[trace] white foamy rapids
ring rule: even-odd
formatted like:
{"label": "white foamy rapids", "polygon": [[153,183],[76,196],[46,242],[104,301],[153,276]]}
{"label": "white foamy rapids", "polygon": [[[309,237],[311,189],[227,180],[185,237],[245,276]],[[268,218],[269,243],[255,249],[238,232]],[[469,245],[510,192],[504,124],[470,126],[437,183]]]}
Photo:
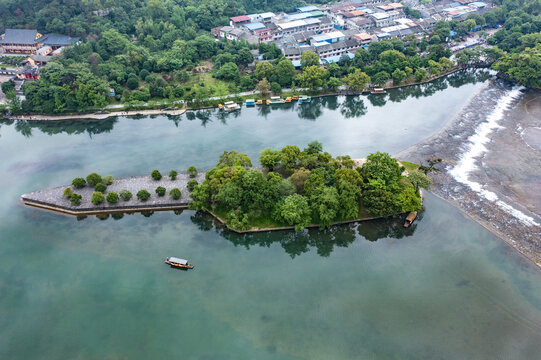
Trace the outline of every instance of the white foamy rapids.
{"label": "white foamy rapids", "polygon": [[476,159],[487,152],[486,143],[490,141],[489,136],[494,129],[500,128],[499,122],[503,117],[504,113],[515,99],[520,96],[522,87],[516,87],[509,91],[498,101],[497,105],[491,113],[487,116],[487,120],[479,125],[473,135],[468,138],[468,144],[465,154],[464,152],[456,166],[448,171],[454,179],[461,183],[466,185],[485,199],[492,202],[527,226],[539,226],[539,224],[531,217],[516,209],[498,198],[497,194],[484,188],[482,184],[469,179],[469,175],[473,170],[477,169],[476,163]]}

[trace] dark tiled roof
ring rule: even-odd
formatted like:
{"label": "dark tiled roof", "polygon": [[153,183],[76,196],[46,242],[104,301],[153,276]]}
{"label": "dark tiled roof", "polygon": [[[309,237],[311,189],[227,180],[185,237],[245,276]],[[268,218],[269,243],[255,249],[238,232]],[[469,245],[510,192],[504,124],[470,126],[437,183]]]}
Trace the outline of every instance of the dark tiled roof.
{"label": "dark tiled roof", "polygon": [[31,55],[30,58],[35,61],[42,62],[43,62],[47,63],[50,59],[51,58],[47,56],[35,55]]}
{"label": "dark tiled roof", "polygon": [[71,37],[66,35],[58,34],[47,34],[45,40],[43,40],[43,44],[47,45],[62,46],[67,46],[75,42],[79,41],[80,38],[76,37]]}
{"label": "dark tiled roof", "polygon": [[[0,43],[9,44],[23,44],[27,45],[36,43],[36,37],[38,33],[37,30],[17,29],[6,29],[4,39],[0,40]],[[41,41],[45,37],[41,37],[39,40]]]}

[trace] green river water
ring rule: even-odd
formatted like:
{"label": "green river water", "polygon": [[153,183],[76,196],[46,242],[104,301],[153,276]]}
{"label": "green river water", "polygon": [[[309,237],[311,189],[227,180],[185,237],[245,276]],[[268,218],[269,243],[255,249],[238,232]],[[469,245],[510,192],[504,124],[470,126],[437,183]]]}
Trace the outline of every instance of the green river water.
{"label": "green river water", "polygon": [[[240,236],[224,230],[208,216],[190,211],[126,215],[121,219],[89,217],[83,220],[21,206],[17,199],[22,193],[63,184],[94,171],[119,177],[145,174],[156,168],[168,173],[169,168],[184,169],[193,164],[204,170],[214,165],[223,150],[236,149],[256,160],[259,149],[297,143],[300,147],[317,138],[332,155],[348,154],[360,158],[375,150],[397,153],[433,133],[484,85],[460,74],[430,85],[393,92],[383,97],[331,97],[313,100],[312,104],[246,109],[225,116],[212,109],[168,119],[162,116],[99,121],[32,124],[3,122],[0,126],[0,295],[0,359],[294,359],[537,359],[541,349],[541,273],[502,241],[454,208],[431,194],[426,194],[426,210],[408,231],[402,228],[400,219],[341,226],[325,231],[277,232]],[[197,267],[188,272],[171,269],[162,262],[166,256],[186,257]]]}

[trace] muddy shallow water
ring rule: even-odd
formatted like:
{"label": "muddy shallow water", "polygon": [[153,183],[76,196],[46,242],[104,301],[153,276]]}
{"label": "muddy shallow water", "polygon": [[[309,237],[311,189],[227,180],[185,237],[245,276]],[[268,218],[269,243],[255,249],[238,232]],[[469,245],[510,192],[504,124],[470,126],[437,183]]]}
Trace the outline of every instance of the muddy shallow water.
{"label": "muddy shallow water", "polygon": [[528,131],[525,138],[524,129],[538,128],[541,124],[541,98],[539,93],[514,86],[504,81],[498,79],[487,82],[485,89],[473,97],[470,101],[445,128],[432,137],[400,153],[398,157],[418,162],[425,161],[430,158],[443,158],[435,177],[434,191],[439,195],[456,204],[485,226],[498,234],[540,265],[541,262],[541,152],[534,147],[540,139],[531,137],[532,132]]}

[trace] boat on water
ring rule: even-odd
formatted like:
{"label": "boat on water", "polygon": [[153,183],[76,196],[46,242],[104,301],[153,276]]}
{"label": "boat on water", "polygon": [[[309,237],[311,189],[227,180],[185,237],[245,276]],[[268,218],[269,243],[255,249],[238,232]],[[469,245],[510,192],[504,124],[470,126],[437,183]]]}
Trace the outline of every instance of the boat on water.
{"label": "boat on water", "polygon": [[230,102],[225,102],[223,106],[223,110],[226,111],[233,111],[238,110],[241,108],[239,104],[235,103],[236,102],[228,101]]}
{"label": "boat on water", "polygon": [[174,267],[182,269],[193,269],[195,265],[189,264],[187,260],[174,257],[167,257],[164,262],[172,267]]}
{"label": "boat on water", "polygon": [[292,98],[293,101],[295,101],[299,100],[299,96],[298,95],[294,95]]}
{"label": "boat on water", "polygon": [[311,97],[304,95],[300,95],[298,100],[299,104],[302,103],[310,103],[311,101]]}
{"label": "boat on water", "polygon": [[281,104],[285,102],[285,100],[279,96],[274,96],[270,98],[270,101],[267,101],[271,104]]}
{"label": "boat on water", "polygon": [[245,105],[248,106],[255,106],[256,104],[256,103],[255,99],[248,99],[245,101]]}
{"label": "boat on water", "polygon": [[412,211],[414,212],[410,212],[407,216],[404,223],[404,227],[406,228],[410,227],[410,226],[416,218],[417,216],[417,211]]}
{"label": "boat on water", "polygon": [[284,101],[285,103],[289,103],[293,100],[292,99],[291,97],[287,97]]}
{"label": "boat on water", "polygon": [[370,91],[371,94],[384,94],[386,93],[385,89],[381,88],[372,88]]}
{"label": "boat on water", "polygon": [[263,104],[263,100],[260,99],[256,101],[256,105],[262,105]]}

